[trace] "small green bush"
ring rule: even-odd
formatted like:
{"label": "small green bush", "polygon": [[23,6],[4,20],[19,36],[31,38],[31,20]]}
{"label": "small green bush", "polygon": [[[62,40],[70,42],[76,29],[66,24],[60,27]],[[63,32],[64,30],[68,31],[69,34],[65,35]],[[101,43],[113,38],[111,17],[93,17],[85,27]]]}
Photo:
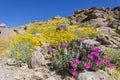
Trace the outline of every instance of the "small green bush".
{"label": "small green bush", "polygon": [[15,63],[20,66],[24,63],[28,63],[28,59],[29,59],[34,49],[33,45],[31,44],[26,44],[28,43],[24,40],[22,40],[22,41],[15,44],[14,47],[11,48],[10,53],[10,58],[11,58],[15,59]]}
{"label": "small green bush", "polygon": [[108,57],[110,57],[111,61],[116,67],[120,72],[120,50],[110,48],[104,51],[106,52]]}

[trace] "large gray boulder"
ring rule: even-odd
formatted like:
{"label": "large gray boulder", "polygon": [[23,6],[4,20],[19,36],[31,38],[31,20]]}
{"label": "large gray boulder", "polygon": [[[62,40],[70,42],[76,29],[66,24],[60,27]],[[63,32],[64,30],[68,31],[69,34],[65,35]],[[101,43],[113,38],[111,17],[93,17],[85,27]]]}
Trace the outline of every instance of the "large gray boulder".
{"label": "large gray boulder", "polygon": [[28,63],[29,68],[37,68],[42,66],[45,65],[46,62],[45,61],[44,53],[42,48],[38,47],[36,49],[32,54],[29,60],[29,65]]}
{"label": "large gray boulder", "polygon": [[104,71],[100,70],[96,71],[98,72],[94,72],[86,71],[78,74],[77,80],[112,80],[108,77],[110,76]]}

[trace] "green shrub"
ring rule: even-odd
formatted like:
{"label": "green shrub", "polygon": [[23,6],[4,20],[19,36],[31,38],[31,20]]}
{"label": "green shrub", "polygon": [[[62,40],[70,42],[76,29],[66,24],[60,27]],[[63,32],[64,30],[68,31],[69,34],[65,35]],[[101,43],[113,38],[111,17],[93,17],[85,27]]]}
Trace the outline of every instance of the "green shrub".
{"label": "green shrub", "polygon": [[11,58],[15,59],[15,63],[20,66],[24,63],[29,63],[27,62],[31,55],[34,49],[34,48],[33,44],[26,44],[28,43],[24,40],[22,40],[22,41],[15,44],[14,47],[11,48],[10,53],[10,58]]}
{"label": "green shrub", "polygon": [[120,50],[110,48],[104,51],[106,52],[108,57],[110,57],[111,61],[116,67],[120,72]]}

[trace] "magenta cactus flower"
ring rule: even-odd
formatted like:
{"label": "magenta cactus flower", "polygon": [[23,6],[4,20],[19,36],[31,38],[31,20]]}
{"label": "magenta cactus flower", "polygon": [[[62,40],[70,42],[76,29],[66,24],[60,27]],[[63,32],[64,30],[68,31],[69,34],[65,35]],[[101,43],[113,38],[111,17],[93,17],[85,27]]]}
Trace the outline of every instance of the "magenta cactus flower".
{"label": "magenta cactus flower", "polygon": [[78,63],[79,61],[76,57],[73,61],[74,63]]}
{"label": "magenta cactus flower", "polygon": [[110,62],[109,64],[109,68],[111,68],[112,70],[113,66]]}
{"label": "magenta cactus flower", "polygon": [[103,58],[104,62],[106,62],[110,63],[110,59],[106,57]]}
{"label": "magenta cactus flower", "polygon": [[99,57],[99,53],[95,52],[94,55],[95,57]]}
{"label": "magenta cactus flower", "polygon": [[85,66],[86,69],[89,69],[91,67],[90,63],[86,63]]}
{"label": "magenta cactus flower", "polygon": [[90,53],[92,56],[99,57],[99,53],[97,52],[92,52]]}
{"label": "magenta cactus flower", "polygon": [[48,52],[52,52],[53,50],[53,48],[49,47],[48,50]]}
{"label": "magenta cactus flower", "polygon": [[70,73],[74,76],[77,76],[78,74],[79,73],[75,70],[74,70]]}
{"label": "magenta cactus flower", "polygon": [[80,39],[79,42],[81,42],[81,43],[85,41],[82,39]]}
{"label": "magenta cactus flower", "polygon": [[98,53],[100,49],[99,48],[95,48],[94,51],[95,52],[97,52]]}
{"label": "magenta cactus flower", "polygon": [[94,46],[94,44],[90,44],[87,46],[92,47]]}
{"label": "magenta cactus flower", "polygon": [[72,62],[71,65],[73,67],[77,67],[77,65],[79,61],[76,57]]}
{"label": "magenta cactus flower", "polygon": [[67,47],[67,43],[63,42],[65,43],[62,43],[62,48],[66,48]]}
{"label": "magenta cactus flower", "polygon": [[96,53],[97,52],[90,52],[90,55],[94,56]]}
{"label": "magenta cactus flower", "polygon": [[89,54],[88,57],[89,59],[93,59],[95,57],[93,55]]}
{"label": "magenta cactus flower", "polygon": [[71,64],[72,67],[77,67],[77,63],[73,62]]}
{"label": "magenta cactus flower", "polygon": [[95,64],[99,66],[103,63],[102,62],[101,60],[95,60]]}

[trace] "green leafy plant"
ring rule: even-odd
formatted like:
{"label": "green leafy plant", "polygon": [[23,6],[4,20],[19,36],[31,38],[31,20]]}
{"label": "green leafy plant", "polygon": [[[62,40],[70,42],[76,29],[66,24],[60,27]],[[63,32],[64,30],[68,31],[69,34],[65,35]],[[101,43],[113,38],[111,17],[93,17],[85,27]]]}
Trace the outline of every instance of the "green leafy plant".
{"label": "green leafy plant", "polygon": [[20,66],[25,63],[28,63],[28,59],[29,59],[34,49],[34,47],[32,43],[30,44],[26,44],[28,43],[24,40],[23,40],[19,42],[14,45],[15,46],[11,48],[10,54],[10,58],[11,58],[15,59],[15,63]]}
{"label": "green leafy plant", "polygon": [[116,67],[120,72],[120,66],[119,68],[120,64],[120,50],[118,50],[110,48],[111,49],[106,49],[105,52],[106,52],[108,57],[110,57],[111,61]]}

